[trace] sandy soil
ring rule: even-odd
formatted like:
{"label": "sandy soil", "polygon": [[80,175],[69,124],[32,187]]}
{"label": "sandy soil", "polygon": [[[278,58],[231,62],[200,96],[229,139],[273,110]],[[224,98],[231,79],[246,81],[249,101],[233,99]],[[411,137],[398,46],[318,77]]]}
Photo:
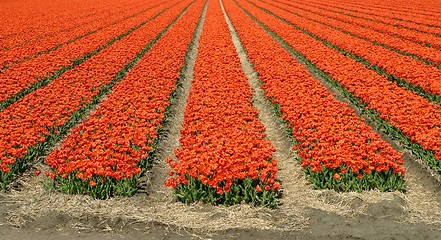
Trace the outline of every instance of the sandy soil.
{"label": "sandy soil", "polygon": [[[308,220],[308,224],[303,229],[290,231],[254,228],[227,228],[220,231],[205,233],[192,229],[187,229],[154,221],[146,223],[142,222],[125,223],[128,219],[121,218],[107,221],[105,228],[102,222],[92,215],[85,219],[76,218],[67,213],[55,211],[49,211],[24,225],[18,228],[4,222],[6,213],[19,205],[2,205],[2,216],[0,228],[0,233],[3,239],[15,240],[28,238],[37,240],[42,239],[50,240],[55,239],[89,239],[93,240],[103,239],[136,239],[142,237],[150,239],[281,239],[441,239],[440,224],[408,223],[401,223],[397,221],[404,214],[400,203],[393,201],[386,201],[369,207],[369,214],[359,214],[352,217],[342,216],[335,213],[311,208],[303,214]],[[268,217],[272,218],[285,213],[280,209],[272,212]],[[236,219],[243,221],[248,221],[248,219]],[[208,217],[205,221],[211,221]],[[225,210],[224,214],[229,213]]]}

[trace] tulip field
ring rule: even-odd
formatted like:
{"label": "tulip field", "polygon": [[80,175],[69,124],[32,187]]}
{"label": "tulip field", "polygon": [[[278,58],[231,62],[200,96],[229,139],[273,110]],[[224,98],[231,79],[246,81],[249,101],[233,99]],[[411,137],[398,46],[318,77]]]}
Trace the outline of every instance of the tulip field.
{"label": "tulip field", "polygon": [[[30,0],[0,2],[0,187],[5,191],[25,173],[44,176],[44,182],[57,192],[92,196],[97,199],[106,199],[117,196],[133,196],[139,191],[143,176],[155,171],[164,171],[161,188],[172,193],[175,199],[187,203],[199,202],[230,205],[242,203],[277,208],[290,175],[279,173],[287,168],[301,169],[311,189],[345,192],[361,192],[375,190],[383,192],[407,192],[407,161],[419,162],[429,178],[441,178],[441,11],[436,0],[430,0],[417,4],[412,1],[293,0],[136,0],[84,1],[38,0],[39,4],[27,5]],[[276,156],[278,149],[268,136],[262,117],[270,117],[281,124],[288,138],[295,164],[282,163]],[[165,159],[157,158],[164,147],[162,139],[169,137],[169,127],[179,127],[179,146]],[[250,85],[250,76],[244,70],[239,54],[246,57],[259,81],[259,86]],[[182,126],[173,126],[173,106],[184,105]],[[256,107],[257,90],[263,90],[265,106],[272,112],[267,116]],[[35,164],[42,162],[46,167],[44,171],[31,170]],[[184,81],[192,81],[187,93],[182,88]],[[153,167],[159,162],[167,167],[161,169]],[[404,151],[412,157],[404,159]]]}

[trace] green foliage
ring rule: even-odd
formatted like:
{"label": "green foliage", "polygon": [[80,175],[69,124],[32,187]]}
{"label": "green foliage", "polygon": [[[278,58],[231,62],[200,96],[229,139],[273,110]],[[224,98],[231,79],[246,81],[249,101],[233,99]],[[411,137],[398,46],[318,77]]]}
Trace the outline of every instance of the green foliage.
{"label": "green foliage", "polygon": [[[253,180],[247,177],[244,181],[235,179],[229,191],[222,194],[218,194],[215,189],[207,185],[203,184],[200,180],[191,178],[192,177],[187,176],[188,184],[179,184],[175,190],[175,197],[182,202],[188,204],[200,201],[204,203],[210,203],[214,205],[223,204],[228,206],[243,203],[250,203],[255,206],[265,206],[271,208],[276,208],[278,204],[277,199],[279,192],[271,189],[270,191],[265,191],[263,186],[259,180]],[[259,192],[255,189],[258,184],[263,191]]]}

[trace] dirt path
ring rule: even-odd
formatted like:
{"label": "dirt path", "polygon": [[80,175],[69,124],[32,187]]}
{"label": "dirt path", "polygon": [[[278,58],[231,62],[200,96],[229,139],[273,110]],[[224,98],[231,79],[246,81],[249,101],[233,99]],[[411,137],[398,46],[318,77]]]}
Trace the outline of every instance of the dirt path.
{"label": "dirt path", "polygon": [[117,230],[108,230],[110,231],[77,228],[73,229],[63,224],[56,224],[54,219],[61,219],[70,217],[57,214],[51,215],[50,213],[47,217],[38,219],[33,223],[21,228],[12,228],[9,226],[0,226],[0,232],[2,239],[15,240],[27,239],[40,240],[73,239],[108,240],[119,239],[168,239],[172,240],[176,239],[242,239],[246,240],[259,239],[326,239],[332,240],[349,239],[364,239],[368,240],[387,239],[418,239],[440,239],[441,235],[440,230],[435,229],[423,224],[398,223],[388,218],[379,218],[368,216],[360,216],[353,218],[342,217],[331,213],[322,212],[317,210],[310,211],[310,225],[306,228],[300,231],[285,231],[253,229],[229,229],[209,235],[190,231],[187,232],[182,230],[178,231],[175,227],[156,223],[141,223],[123,227]]}
{"label": "dirt path", "polygon": [[163,127],[163,131],[159,137],[159,140],[157,144],[159,146],[154,159],[154,164],[150,172],[148,181],[144,183],[147,187],[147,192],[153,197],[157,197],[157,201],[173,201],[173,197],[169,189],[165,189],[164,184],[169,176],[168,173],[171,169],[166,162],[167,158],[172,158],[175,162],[177,160],[174,154],[174,150],[180,148],[180,141],[181,136],[180,132],[184,121],[184,111],[192,84],[194,68],[199,46],[199,41],[203,27],[208,5],[208,1],[207,1],[196,29],[193,38],[185,58],[185,62],[181,74],[181,78],[179,82],[169,109],[169,113]]}
{"label": "dirt path", "polygon": [[191,85],[193,67],[197,51],[197,41],[203,26],[206,7],[195,36],[195,41],[187,57],[186,70],[172,105],[171,114],[165,126],[165,133],[161,138],[154,166],[143,183],[143,191],[130,198],[119,197],[106,200],[98,200],[85,196],[64,195],[56,192],[48,192],[43,188],[45,181],[44,176],[34,176],[35,169],[45,169],[44,164],[38,163],[15,183],[19,187],[0,193],[0,235],[2,239],[80,239],[85,238],[93,240],[122,239],[298,239],[441,239],[441,188],[436,182],[427,176],[427,172],[414,162],[411,155],[406,152],[407,186],[409,190],[405,193],[382,193],[378,191],[372,191],[360,193],[341,193],[325,190],[312,190],[305,178],[291,151],[291,141],[285,133],[283,123],[274,113],[259,86],[259,79],[249,63],[238,39],[230,25],[232,37],[251,86],[255,89],[254,105],[260,112],[260,118],[266,128],[267,137],[277,149],[275,156],[279,161],[279,178],[283,180],[283,195],[280,208],[273,210],[245,205],[238,205],[229,207],[200,204],[185,205],[174,201],[171,190],[162,187],[169,171],[164,159],[174,156],[173,151],[179,147],[179,132],[181,128],[186,99]]}

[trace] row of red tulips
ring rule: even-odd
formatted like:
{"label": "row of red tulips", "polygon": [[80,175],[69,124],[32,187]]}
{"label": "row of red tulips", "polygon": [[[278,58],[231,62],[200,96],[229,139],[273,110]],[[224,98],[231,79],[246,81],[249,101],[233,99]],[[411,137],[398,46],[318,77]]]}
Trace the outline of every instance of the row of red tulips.
{"label": "row of red tulips", "polygon": [[[316,22],[350,35],[355,36],[355,38],[351,38],[350,36],[346,36],[361,47],[367,43],[358,43],[363,40],[377,44],[380,44],[388,48],[399,51],[407,55],[412,55],[441,66],[441,51],[434,48],[426,47],[408,40],[399,38],[366,28],[359,27],[347,22],[341,21],[336,19],[337,14],[332,13],[326,10],[321,10],[316,7],[308,7],[301,4],[296,4],[292,3],[286,4],[275,3],[270,5],[276,6],[278,8],[286,10],[302,18]],[[367,57],[374,57],[380,55],[383,59],[387,58],[396,63],[397,61],[411,64],[412,60],[410,57],[404,57],[395,53],[391,53],[377,46],[369,46],[370,50],[377,52],[377,54],[371,55],[367,55]],[[368,61],[379,62],[377,61],[368,59]],[[415,69],[425,68],[419,66]],[[431,69],[425,71],[433,71]],[[305,10],[298,10],[301,8]],[[406,65],[405,68],[409,68]],[[394,28],[394,26],[389,27]]]}
{"label": "row of red tulips", "polygon": [[[334,29],[300,17],[278,8],[271,5],[258,2],[256,6],[277,16],[282,18],[296,28],[298,28],[326,42],[346,55],[352,54],[352,58],[363,63],[372,69],[376,70],[380,74],[392,79],[402,85],[420,95],[425,97],[429,100],[439,103],[441,98],[441,83],[435,80],[441,77],[441,70],[433,66],[429,66],[422,62],[416,61],[412,57],[401,55],[384,48],[345,34]],[[256,4],[256,0],[252,2]]]}
{"label": "row of red tulips", "polygon": [[281,116],[287,124],[296,143],[295,147],[301,160],[301,165],[305,170],[309,179],[315,188],[321,189],[325,188],[338,190],[357,191],[372,189],[391,190],[403,190],[405,171],[402,167],[401,155],[385,142],[369,127],[345,104],[334,99],[329,91],[317,80],[312,77],[305,67],[300,64],[263,30],[230,1],[225,1],[225,7],[234,25],[248,56],[260,78],[266,96],[280,111]]}
{"label": "row of red tulips", "polygon": [[104,101],[93,115],[73,129],[60,148],[48,156],[46,163],[54,169],[54,173],[47,174],[54,179],[55,186],[65,193],[76,194],[88,194],[97,198],[107,198],[114,195],[132,195],[138,188],[138,179],[141,172],[147,169],[150,158],[156,147],[159,132],[165,119],[165,115],[184,64],[184,58],[201,14],[204,2],[200,1],[191,6],[188,10],[139,62],[122,81],[116,84],[112,89],[113,93],[108,96],[108,100]]}
{"label": "row of red tulips", "polygon": [[441,38],[438,37],[431,34],[415,31],[408,30],[408,29],[392,27],[389,25],[378,22],[374,22],[360,18],[354,18],[353,16],[349,16],[342,14],[335,14],[334,18],[340,21],[346,22],[358,27],[361,27],[374,30],[382,33],[408,40],[413,42],[432,47],[437,49],[441,49]]}
{"label": "row of red tulips", "polygon": [[[54,0],[47,4],[43,4],[29,0],[24,0],[20,2],[13,1],[3,2],[0,12],[4,18],[5,28],[0,29],[1,39],[7,39],[21,33],[27,33],[31,31],[39,35],[35,37],[41,37],[54,31],[59,31],[64,29],[70,25],[71,21],[64,23],[59,20],[73,19],[77,23],[85,23],[86,20],[93,19],[97,15],[106,13],[112,15],[113,11],[108,11],[109,8],[114,9],[114,7],[118,7],[127,9],[140,4],[141,0],[135,0],[121,1],[117,0],[105,2],[87,1],[79,1],[81,2],[70,1]],[[51,28],[46,27],[51,26]]]}
{"label": "row of red tulips", "polygon": [[[397,10],[397,8],[389,9],[384,5],[374,9],[364,8],[360,8],[360,6],[356,6],[344,5],[349,2],[347,0],[339,1],[329,0],[331,1],[322,1],[318,2],[314,1],[303,2],[305,5],[337,14],[341,14],[374,22],[389,25],[393,27],[403,28],[415,31],[438,35],[441,35],[441,28],[428,26],[427,24],[433,24],[441,26],[437,20],[441,15],[430,15],[422,17],[421,12],[414,12],[404,9]],[[290,1],[290,3],[303,3],[299,1]],[[423,22],[416,22],[419,18]],[[288,3],[284,0],[280,0],[282,2]],[[365,7],[369,7],[367,4]],[[428,13],[426,10],[424,13]]]}
{"label": "row of red tulips", "polygon": [[416,1],[406,0],[398,3],[395,1],[387,3],[384,1],[378,1],[374,2],[369,0],[365,0],[351,3],[346,0],[328,0],[322,3],[328,7],[332,6],[343,10],[347,10],[353,12],[360,12],[375,16],[376,15],[384,16],[385,18],[397,20],[403,23],[409,23],[431,27],[441,27],[441,26],[438,20],[441,15],[440,11],[437,11],[438,2],[437,4],[435,0],[431,5],[430,2],[426,0],[423,4],[418,5]]}
{"label": "row of red tulips", "polygon": [[133,17],[101,29],[93,34],[87,36],[48,53],[9,68],[0,74],[0,87],[2,90],[0,93],[0,110],[32,91],[37,89],[55,79],[68,70],[83,62],[133,31],[141,27],[147,23],[153,18],[177,2],[163,4],[155,3],[152,9]]}
{"label": "row of red tulips", "polygon": [[[52,1],[51,4],[32,4],[36,2],[31,0],[18,2],[14,1],[3,2],[0,12],[4,25],[0,30],[0,51],[8,47],[22,44],[26,42],[26,34],[31,34],[28,36],[38,37],[42,37],[55,31],[59,31],[64,29],[70,25],[72,21],[80,23],[84,19],[93,18],[93,14],[99,14],[101,13],[97,8],[93,1],[84,1],[84,5],[76,3],[63,1]],[[67,22],[58,22],[58,27],[54,27],[59,19],[71,19]],[[76,5],[78,8],[72,8],[72,5]],[[103,7],[108,7],[109,5],[104,4]]]}
{"label": "row of red tulips", "polygon": [[219,1],[210,1],[208,7],[199,44],[199,51],[196,60],[192,85],[184,114],[184,122],[180,140],[181,148],[175,151],[177,162],[169,158],[168,162],[173,169],[170,173],[171,178],[166,182],[166,186],[174,188],[176,198],[186,203],[198,201],[229,205],[244,202],[271,207],[277,206],[276,196],[281,184],[276,180],[277,166],[277,160],[272,158],[275,149],[265,137],[265,128],[258,118],[258,112],[252,105],[252,93],[229,33],[228,27],[222,12]]}
{"label": "row of red tulips", "polygon": [[424,159],[436,171],[441,173],[441,144],[439,140],[441,133],[438,129],[441,124],[441,107],[428,102],[427,100],[401,88],[375,72],[365,68],[365,66],[329,47],[324,43],[287,24],[280,21],[246,1],[237,1],[259,21],[263,23],[269,29],[283,39],[296,53],[304,58],[321,74],[329,81],[341,89],[348,98],[356,105],[360,107],[391,136],[400,140],[418,156]]}
{"label": "row of red tulips", "polygon": [[[108,10],[104,12],[101,7],[95,6],[93,1],[87,1],[89,4],[71,8],[70,3],[65,1],[53,4],[62,12],[50,13],[45,18],[41,19],[37,16],[34,18],[25,13],[20,13],[15,10],[4,12],[6,18],[4,23],[9,31],[1,34],[0,45],[0,67],[24,60],[30,58],[39,53],[42,53],[62,44],[67,43],[107,25],[120,21],[138,12],[140,8],[145,10],[148,5],[143,5],[139,2],[132,0],[132,4],[136,3],[136,5],[130,8],[126,7],[121,11],[122,1],[113,1],[114,4],[109,6],[101,6]],[[24,14],[26,22],[20,21],[17,17],[18,14]],[[88,12],[88,15],[82,15],[83,12]],[[31,1],[28,5],[34,7]],[[62,9],[69,5],[69,9]],[[9,6],[1,6],[6,8]],[[9,24],[8,20],[12,20]],[[46,9],[45,13],[49,12]]]}
{"label": "row of red tulips", "polygon": [[94,103],[118,81],[122,78],[131,67],[139,56],[150,48],[152,44],[159,36],[180,14],[189,4],[189,0],[176,5],[169,10],[163,13],[157,18],[133,32],[129,35],[91,58],[82,64],[67,72],[45,87],[41,88],[0,112],[0,169],[0,183],[3,188],[14,178],[15,174],[23,169],[46,149],[50,144],[58,139],[60,135],[70,129]]}

